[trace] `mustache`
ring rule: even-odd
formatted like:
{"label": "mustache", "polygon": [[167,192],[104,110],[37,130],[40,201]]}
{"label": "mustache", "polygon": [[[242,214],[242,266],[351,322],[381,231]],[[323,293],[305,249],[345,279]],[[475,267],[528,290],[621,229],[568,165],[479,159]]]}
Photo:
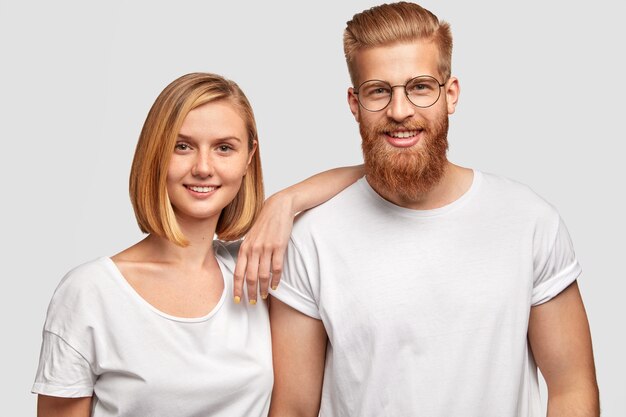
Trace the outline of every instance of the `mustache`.
{"label": "mustache", "polygon": [[418,121],[414,121],[399,123],[391,121],[387,121],[378,125],[374,129],[376,133],[383,133],[398,130],[406,130],[410,131],[415,130],[427,130],[427,124],[423,122]]}

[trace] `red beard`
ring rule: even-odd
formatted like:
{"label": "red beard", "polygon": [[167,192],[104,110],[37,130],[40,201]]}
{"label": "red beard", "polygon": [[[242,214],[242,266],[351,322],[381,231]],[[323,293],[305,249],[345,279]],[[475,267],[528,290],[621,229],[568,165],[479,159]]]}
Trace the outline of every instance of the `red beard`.
{"label": "red beard", "polygon": [[[404,201],[417,201],[437,184],[443,176],[447,162],[446,154],[448,147],[447,135],[448,129],[448,115],[444,116],[430,124],[414,122],[401,124],[390,121],[380,125],[367,128],[360,124],[359,128],[361,133],[366,175],[371,185],[384,194],[396,195]],[[421,139],[414,147],[406,148],[393,148],[381,136],[386,132],[396,130],[400,128],[411,130],[423,130]]]}

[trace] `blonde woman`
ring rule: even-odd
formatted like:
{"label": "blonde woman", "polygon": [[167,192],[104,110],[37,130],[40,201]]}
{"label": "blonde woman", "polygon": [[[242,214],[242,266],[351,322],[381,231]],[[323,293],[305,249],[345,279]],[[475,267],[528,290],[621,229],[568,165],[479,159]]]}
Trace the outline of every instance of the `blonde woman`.
{"label": "blonde woman", "polygon": [[[40,362],[33,391],[38,394],[38,417],[104,417],[267,416],[273,381],[271,347],[268,314],[265,303],[257,303],[257,294],[266,299],[268,285],[277,286],[284,252],[294,213],[325,201],[363,175],[359,167],[340,169],[319,174],[272,197],[263,211],[263,185],[257,131],[251,106],[238,85],[215,74],[193,73],[175,80],[161,93],[148,114],[138,142],[130,176],[130,194],[137,221],[146,238],[114,256],[103,257],[73,269],[61,281],[51,301],[44,328]],[[235,266],[241,238],[249,231],[239,265]],[[258,225],[250,231],[255,218]]]}

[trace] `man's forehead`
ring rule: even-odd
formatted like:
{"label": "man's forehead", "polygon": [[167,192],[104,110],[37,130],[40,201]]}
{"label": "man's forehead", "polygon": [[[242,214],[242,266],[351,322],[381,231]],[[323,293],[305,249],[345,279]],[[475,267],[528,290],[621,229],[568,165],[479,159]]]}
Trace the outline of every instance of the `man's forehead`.
{"label": "man's forehead", "polygon": [[427,40],[414,40],[373,47],[364,48],[356,52],[354,56],[354,66],[360,83],[369,79],[380,79],[388,81],[401,82],[418,75],[427,75],[438,76],[439,51],[435,43]]}

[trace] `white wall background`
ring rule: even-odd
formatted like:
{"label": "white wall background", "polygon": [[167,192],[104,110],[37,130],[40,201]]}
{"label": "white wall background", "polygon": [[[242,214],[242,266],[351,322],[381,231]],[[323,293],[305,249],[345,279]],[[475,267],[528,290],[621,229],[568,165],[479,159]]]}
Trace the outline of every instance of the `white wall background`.
{"label": "white wall background", "polygon": [[[73,266],[102,255],[111,255],[140,239],[127,195],[127,178],[136,140],[148,109],[160,91],[177,76],[194,71],[217,72],[237,81],[248,95],[257,114],[267,189],[270,193],[326,168],[361,162],[359,134],[344,99],[349,82],[342,54],[342,29],[353,14],[378,2],[362,0],[319,2],[100,1],[0,1],[0,130],[4,146],[0,153],[2,284],[0,295],[2,416],[34,415],[36,397],[29,393],[38,360],[40,334],[48,301],[61,276]],[[591,323],[604,416],[623,416],[626,411],[625,273],[622,264],[626,244],[623,156],[625,107],[624,21],[616,1],[574,2],[528,0],[524,2],[425,0],[422,4],[452,25],[455,42],[453,73],[460,78],[462,93],[456,114],[451,118],[451,161],[508,176],[528,184],[559,209],[568,226],[584,269],[580,283]]]}

